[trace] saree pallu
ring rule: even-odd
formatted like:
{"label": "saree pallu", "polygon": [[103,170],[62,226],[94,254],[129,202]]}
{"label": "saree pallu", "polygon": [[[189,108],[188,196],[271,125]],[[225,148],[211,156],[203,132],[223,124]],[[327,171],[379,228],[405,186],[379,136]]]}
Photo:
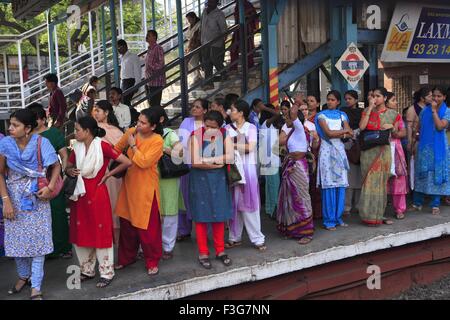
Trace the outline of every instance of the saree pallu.
{"label": "saree pallu", "polygon": [[404,195],[408,194],[408,181],[407,177],[408,173],[405,155],[402,147],[400,139],[393,139],[395,146],[395,170],[396,176],[390,178],[388,186],[388,194],[395,195]]}
{"label": "saree pallu", "polygon": [[361,152],[361,171],[363,179],[363,183],[361,191],[359,211],[360,216],[363,222],[367,224],[382,224],[387,201],[387,185],[390,177],[391,157],[391,152],[389,144],[388,145],[380,146]]}
{"label": "saree pallu", "polygon": [[306,159],[297,160],[297,161],[287,158],[283,166],[283,170],[276,217],[278,222],[277,227],[278,231],[287,237],[299,239],[305,237],[312,237],[314,232],[313,215],[312,216],[311,199],[309,193],[308,165]]}

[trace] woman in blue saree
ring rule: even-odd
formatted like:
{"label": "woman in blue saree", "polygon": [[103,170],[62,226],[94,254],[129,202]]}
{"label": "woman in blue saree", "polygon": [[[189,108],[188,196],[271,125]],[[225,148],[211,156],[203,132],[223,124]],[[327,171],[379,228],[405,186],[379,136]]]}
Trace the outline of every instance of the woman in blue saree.
{"label": "woman in blue saree", "polygon": [[[31,110],[23,109],[15,112],[11,115],[9,131],[10,135],[0,140],[0,192],[3,203],[3,209],[5,228],[5,256],[14,257],[16,262],[19,279],[8,293],[13,294],[20,292],[31,280],[31,299],[42,299],[41,286],[44,274],[44,267],[45,255],[53,252],[51,220],[51,211],[49,199],[55,187],[57,179],[61,169],[55,150],[47,139],[31,133],[37,125],[36,116]],[[45,177],[45,169],[51,169],[51,175],[48,186],[38,189],[38,178]],[[38,169],[38,143],[40,147],[43,171]]]}
{"label": "woman in blue saree", "polygon": [[446,96],[446,92],[443,88],[437,87],[432,90],[433,94],[433,100],[431,104],[424,107],[419,116],[419,123],[420,131],[415,170],[415,187],[412,207],[410,211],[421,211],[424,201],[424,195],[431,195],[431,200],[432,214],[437,215],[441,213],[439,208],[441,196],[446,196],[450,195],[450,156],[446,134],[446,130],[450,121],[450,111],[445,102]]}

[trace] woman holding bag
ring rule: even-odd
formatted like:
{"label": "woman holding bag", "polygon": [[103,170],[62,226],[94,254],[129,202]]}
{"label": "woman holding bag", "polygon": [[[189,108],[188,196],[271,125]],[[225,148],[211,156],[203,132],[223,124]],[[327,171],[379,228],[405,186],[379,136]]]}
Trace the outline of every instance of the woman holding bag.
{"label": "woman holding bag", "polygon": [[233,122],[226,127],[227,133],[234,141],[234,147],[241,155],[243,162],[243,168],[245,179],[245,184],[238,184],[233,187],[233,202],[234,212],[233,217],[230,221],[230,228],[229,239],[225,246],[231,248],[241,244],[243,229],[245,228],[253,245],[257,250],[262,251],[266,250],[265,237],[261,231],[260,212],[260,197],[258,180],[256,162],[257,136],[257,131],[255,126],[247,121],[250,111],[248,103],[243,100],[239,100],[231,106],[231,112],[230,116]]}
{"label": "woman holding bag", "polygon": [[209,259],[208,238],[208,223],[211,227],[216,257],[226,266],[231,265],[231,260],[225,252],[224,238],[225,224],[231,217],[232,211],[232,202],[230,190],[227,182],[225,165],[233,160],[233,145],[231,139],[226,136],[226,130],[222,128],[223,118],[219,111],[210,111],[205,116],[205,127],[200,128],[193,132],[190,139],[190,153],[192,161],[192,168],[189,181],[189,201],[193,219],[195,224],[199,254],[199,264],[206,269],[211,269],[211,263]]}
{"label": "woman holding bag", "polygon": [[[160,171],[159,183],[161,199],[162,231],[162,238],[163,254],[162,259],[167,260],[173,258],[173,250],[176,242],[178,226],[178,213],[179,209],[184,209],[184,205],[180,189],[180,177],[170,178],[161,178],[161,173]],[[163,147],[163,152],[167,155],[174,157],[182,156],[182,146],[179,138],[175,131],[163,125],[168,121],[168,117],[163,107],[153,107],[159,116],[160,122],[163,127],[163,138],[164,142]],[[178,159],[177,160],[182,161],[182,159]]]}
{"label": "woman holding bag", "polygon": [[[111,205],[107,188],[105,182],[113,175],[128,168],[131,164],[128,158],[114,150],[109,143],[100,140],[106,134],[104,129],[100,128],[94,118],[87,116],[79,119],[75,126],[75,137],[77,141],[74,143],[73,150],[69,158],[66,174],[72,177],[77,177],[77,182],[74,193],[71,197],[70,240],[73,244],[80,264],[81,272],[81,282],[95,278],[95,271],[96,259],[99,263],[100,279],[97,284],[98,288],[106,287],[112,282],[114,275],[113,228]],[[114,170],[106,172],[111,159],[121,163]]]}
{"label": "woman holding bag", "polygon": [[[66,259],[72,258],[72,246],[69,240],[69,228],[68,215],[66,211],[66,200],[64,196],[64,192],[60,192],[60,194],[50,201],[50,204],[52,212],[52,235],[54,250],[49,256],[50,258],[59,257]],[[48,139],[60,157],[62,162],[63,171],[67,164],[68,154],[64,137],[60,130],[53,127],[48,128],[46,113],[42,105],[34,103],[26,108],[35,113],[38,125],[33,133],[39,134]]]}
{"label": "woman holding bag", "polygon": [[[387,201],[387,189],[388,181],[391,175],[391,148],[388,140],[388,144],[377,145],[366,150],[361,149],[361,171],[363,179],[360,199],[359,214],[363,222],[369,226],[375,226],[383,224],[393,224],[393,221],[384,217]],[[369,100],[369,105],[363,112],[361,121],[359,127],[361,131],[361,137],[365,135],[363,131],[389,130],[395,134],[399,131],[399,125],[402,120],[399,113],[386,107],[387,99],[387,90],[383,87],[379,87],[374,90],[372,95]]]}
{"label": "woman holding bag", "polygon": [[[36,116],[31,110],[22,109],[13,113],[10,118],[9,136],[0,140],[0,192],[3,203],[3,213],[5,222],[5,236],[4,243],[6,256],[15,258],[19,279],[9,292],[10,295],[20,292],[31,279],[31,300],[42,300],[42,294],[41,289],[44,272],[45,255],[53,252],[51,221],[51,209],[49,199],[55,190],[61,167],[54,149],[48,139],[39,137],[31,132],[37,127]],[[48,186],[39,189],[39,178],[46,178],[45,168],[51,173]],[[40,152],[41,163],[44,168],[43,172],[39,169],[38,152]]]}

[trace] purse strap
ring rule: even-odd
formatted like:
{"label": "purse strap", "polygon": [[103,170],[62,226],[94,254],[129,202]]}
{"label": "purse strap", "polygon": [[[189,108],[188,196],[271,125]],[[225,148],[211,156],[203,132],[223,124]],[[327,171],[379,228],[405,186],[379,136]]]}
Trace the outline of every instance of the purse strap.
{"label": "purse strap", "polygon": [[41,172],[43,171],[42,157],[41,152],[41,148],[42,136],[39,135],[38,137],[37,144],[37,151],[38,167],[38,171]]}

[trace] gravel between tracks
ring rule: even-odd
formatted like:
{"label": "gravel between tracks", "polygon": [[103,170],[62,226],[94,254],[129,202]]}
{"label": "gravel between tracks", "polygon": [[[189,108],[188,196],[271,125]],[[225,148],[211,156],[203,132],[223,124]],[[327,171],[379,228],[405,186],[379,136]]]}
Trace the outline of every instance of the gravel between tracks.
{"label": "gravel between tracks", "polygon": [[393,300],[450,300],[450,275],[445,277],[428,285],[419,285],[415,286],[404,292],[398,296],[394,297]]}

